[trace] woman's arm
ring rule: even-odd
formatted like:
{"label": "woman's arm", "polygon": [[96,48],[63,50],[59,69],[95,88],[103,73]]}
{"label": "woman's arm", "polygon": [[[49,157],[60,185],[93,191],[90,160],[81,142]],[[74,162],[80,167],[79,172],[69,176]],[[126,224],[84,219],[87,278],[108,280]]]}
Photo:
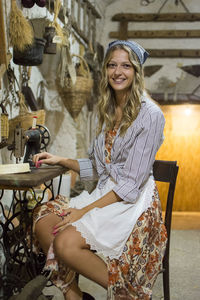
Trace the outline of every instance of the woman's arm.
{"label": "woman's arm", "polygon": [[59,231],[64,229],[68,224],[75,222],[78,220],[85,214],[94,208],[102,208],[113,203],[120,201],[122,201],[120,197],[113,191],[111,191],[109,192],[101,198],[92,203],[87,206],[82,208],[82,209],[69,208],[65,210],[61,213],[61,215],[63,218],[63,220],[57,224],[54,228],[53,234],[55,234]]}
{"label": "woman's arm", "polygon": [[98,208],[102,208],[113,203],[120,201],[122,201],[120,197],[113,191],[110,191],[101,198],[92,203],[87,206],[83,208],[84,213],[86,213],[92,209],[96,207]]}
{"label": "woman's arm", "polygon": [[34,154],[33,161],[36,166],[40,166],[42,164],[55,165],[59,165],[70,169],[78,173],[80,173],[80,167],[78,161],[73,159],[70,159],[54,155],[51,154],[46,152],[42,152],[35,155]]}
{"label": "woman's arm", "polygon": [[[134,138],[133,143],[129,149],[128,155],[125,162],[123,168],[118,170],[117,178],[113,177],[117,183],[113,189],[114,191],[119,197],[127,202],[134,203],[136,202],[141,192],[141,188],[147,179],[152,169],[156,154],[161,144],[162,139],[163,135],[163,131],[165,120],[163,114],[160,110],[155,110],[150,113],[148,112],[142,120],[141,126],[141,130]],[[127,152],[122,151],[122,155]],[[115,166],[113,166],[113,170],[116,170]]]}

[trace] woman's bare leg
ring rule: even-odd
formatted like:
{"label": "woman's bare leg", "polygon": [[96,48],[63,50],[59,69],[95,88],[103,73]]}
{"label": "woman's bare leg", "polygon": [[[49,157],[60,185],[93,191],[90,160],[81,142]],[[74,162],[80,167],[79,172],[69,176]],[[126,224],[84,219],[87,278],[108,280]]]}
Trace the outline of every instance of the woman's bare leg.
{"label": "woman's bare leg", "polygon": [[98,256],[90,250],[89,245],[87,245],[85,240],[78,231],[74,227],[70,225],[64,230],[57,234],[54,240],[54,250],[57,258],[69,267],[78,273],[97,283],[106,289],[108,282],[108,276],[106,263]]}
{"label": "woman's bare leg", "polygon": [[35,228],[35,233],[40,245],[43,250],[46,255],[50,246],[50,245],[54,239],[53,230],[54,226],[62,219],[53,213],[43,217],[36,223]]}
{"label": "woman's bare leg", "polygon": [[[60,223],[60,217],[54,214],[50,214],[46,216],[45,216],[38,221],[35,226],[35,233],[40,245],[46,255],[50,246],[50,245],[54,239],[55,236],[51,233],[54,231],[54,227],[59,221]],[[64,295],[67,300],[77,300],[82,299],[82,293],[79,288],[77,283],[75,279],[70,286],[70,288],[65,295]]]}

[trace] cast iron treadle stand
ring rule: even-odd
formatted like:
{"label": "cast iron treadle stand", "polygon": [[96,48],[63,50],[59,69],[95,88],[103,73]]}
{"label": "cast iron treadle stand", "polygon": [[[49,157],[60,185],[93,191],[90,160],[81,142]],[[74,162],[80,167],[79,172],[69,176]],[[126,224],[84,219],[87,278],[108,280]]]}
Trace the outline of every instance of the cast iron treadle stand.
{"label": "cast iron treadle stand", "polygon": [[[45,262],[45,257],[43,254],[37,255],[33,252],[32,235],[30,235],[30,241],[27,240],[27,233],[32,231],[32,219],[33,209],[41,203],[44,198],[45,192],[49,189],[52,193],[52,199],[54,199],[52,182],[54,177],[60,175],[66,171],[64,168],[51,168],[45,172],[52,178],[43,185],[45,186],[40,200],[38,201],[33,187],[26,189],[23,187],[13,190],[13,195],[12,202],[9,208],[3,204],[2,199],[4,195],[4,189],[0,190],[0,266],[0,300],[8,300],[13,294],[18,294],[27,283],[41,272]],[[34,199],[36,199],[34,207],[30,206],[28,196],[31,192],[35,195]],[[41,172],[38,170],[34,170],[34,172]],[[60,180],[61,182],[62,176],[60,176]],[[52,175],[49,175],[51,171]],[[16,178],[16,174],[13,174]],[[0,183],[1,181],[1,175],[0,177]],[[33,184],[33,186],[39,186]],[[29,174],[25,176],[30,176]]]}

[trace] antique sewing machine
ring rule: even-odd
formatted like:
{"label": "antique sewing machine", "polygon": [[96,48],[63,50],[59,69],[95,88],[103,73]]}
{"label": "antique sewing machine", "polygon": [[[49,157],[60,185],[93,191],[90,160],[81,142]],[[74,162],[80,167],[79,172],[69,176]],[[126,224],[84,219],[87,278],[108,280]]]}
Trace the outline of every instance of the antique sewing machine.
{"label": "antique sewing machine", "polygon": [[14,131],[14,140],[11,145],[8,146],[8,150],[12,151],[17,161],[24,157],[23,162],[25,163],[29,163],[30,167],[34,167],[34,164],[32,160],[33,156],[37,153],[41,152],[41,150],[46,150],[47,147],[50,141],[50,135],[49,131],[46,126],[33,124],[32,127],[27,130],[25,130],[21,127],[17,126]]}

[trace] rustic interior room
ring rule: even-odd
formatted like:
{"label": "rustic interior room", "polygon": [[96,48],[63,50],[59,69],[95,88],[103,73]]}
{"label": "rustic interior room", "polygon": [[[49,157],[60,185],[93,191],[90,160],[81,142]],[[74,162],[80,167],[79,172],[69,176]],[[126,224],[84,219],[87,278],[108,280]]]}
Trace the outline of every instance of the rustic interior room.
{"label": "rustic interior room", "polygon": [[[32,209],[41,202],[50,200],[61,190],[67,195],[73,197],[86,190],[90,193],[96,186],[96,181],[82,182],[76,172],[61,167],[44,169],[38,174],[32,159],[34,154],[45,151],[74,159],[88,157],[88,149],[96,134],[96,120],[102,64],[108,43],[114,40],[132,40],[137,42],[149,52],[149,57],[144,67],[145,88],[161,109],[165,118],[164,141],[156,156],[156,161],[169,161],[175,164],[169,166],[169,174],[156,180],[161,202],[163,214],[171,236],[168,248],[167,268],[170,275],[159,274],[153,289],[153,300],[200,300],[200,190],[198,184],[200,176],[200,27],[200,9],[199,0],[41,0],[0,0],[0,180],[0,299],[5,300],[51,299],[56,300],[64,299],[60,291],[48,283],[42,283],[43,296],[30,294],[19,295],[25,285],[40,273],[44,258],[35,257],[29,249],[25,236],[31,225]],[[103,288],[79,275],[79,283],[83,290],[91,294],[98,300],[107,299],[106,292]],[[156,166],[154,164],[154,175],[156,179]],[[171,201],[171,209],[167,204]]]}

